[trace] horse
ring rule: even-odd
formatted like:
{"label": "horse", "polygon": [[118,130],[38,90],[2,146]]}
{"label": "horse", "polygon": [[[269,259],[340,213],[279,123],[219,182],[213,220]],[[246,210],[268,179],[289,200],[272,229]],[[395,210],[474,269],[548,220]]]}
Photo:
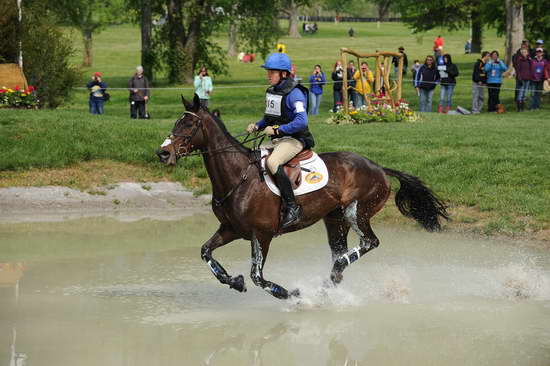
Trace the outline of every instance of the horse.
{"label": "horse", "polygon": [[[379,246],[380,242],[372,230],[370,219],[385,206],[391,191],[389,176],[397,178],[401,185],[395,196],[395,202],[401,214],[415,220],[428,231],[441,230],[440,219],[450,220],[445,205],[419,178],[403,172],[383,167],[356,153],[343,151],[322,153],[318,155],[326,163],[330,177],[325,188],[295,197],[303,210],[302,217],[298,222],[283,230],[279,228],[281,199],[270,191],[262,178],[262,168],[258,163],[258,151],[247,148],[229,133],[223,122],[207,110],[201,107],[199,98],[196,94],[192,102],[182,99],[185,109],[181,117],[176,121],[169,137],[157,152],[161,163],[175,165],[180,158],[194,154],[201,155],[212,185],[212,209],[220,224],[216,232],[201,246],[201,258],[220,282],[240,292],[247,291],[243,275],[231,276],[213,256],[214,250],[238,239],[244,239],[251,242],[251,278],[253,283],[280,300],[300,296],[299,288],[291,291],[264,278],[263,270],[272,240],[275,236],[307,228],[322,219],[326,228],[332,259],[329,286],[337,286],[343,279],[343,270],[363,256]],[[348,250],[347,236],[351,229],[359,236],[359,245]]]}

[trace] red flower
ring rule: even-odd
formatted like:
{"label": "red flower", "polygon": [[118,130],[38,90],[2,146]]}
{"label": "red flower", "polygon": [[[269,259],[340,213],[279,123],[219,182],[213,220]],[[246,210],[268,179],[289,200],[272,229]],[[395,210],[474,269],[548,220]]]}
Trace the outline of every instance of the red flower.
{"label": "red flower", "polygon": [[21,88],[19,88],[21,87],[17,85],[15,88],[16,91],[20,91]]}
{"label": "red flower", "polygon": [[5,93],[8,91],[5,89],[0,89],[0,93]]}
{"label": "red flower", "polygon": [[29,85],[28,90],[30,92],[34,91],[36,89],[31,85]]}

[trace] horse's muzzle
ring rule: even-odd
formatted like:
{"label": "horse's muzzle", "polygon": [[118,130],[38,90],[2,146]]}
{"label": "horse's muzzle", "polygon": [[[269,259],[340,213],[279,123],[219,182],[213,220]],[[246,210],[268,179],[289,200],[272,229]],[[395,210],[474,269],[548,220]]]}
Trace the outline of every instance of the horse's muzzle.
{"label": "horse's muzzle", "polygon": [[172,155],[170,152],[163,149],[158,149],[156,153],[156,154],[159,158],[161,163],[169,165],[175,164],[175,159],[171,159],[171,155]]}

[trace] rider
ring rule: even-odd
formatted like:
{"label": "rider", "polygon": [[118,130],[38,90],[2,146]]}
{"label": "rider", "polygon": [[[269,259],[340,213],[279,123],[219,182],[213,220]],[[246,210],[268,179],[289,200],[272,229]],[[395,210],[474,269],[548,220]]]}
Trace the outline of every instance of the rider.
{"label": "rider", "polygon": [[281,223],[281,228],[286,228],[299,220],[301,215],[301,207],[296,203],[291,183],[284,170],[283,166],[304,149],[311,149],[314,145],[314,140],[308,128],[307,106],[308,94],[308,89],[297,83],[290,75],[292,64],[290,58],[284,53],[273,53],[267,59],[265,64],[261,66],[267,70],[267,77],[271,86],[266,90],[266,106],[264,117],[258,122],[247,127],[247,133],[263,129],[267,135],[271,137],[274,150],[267,160],[266,165],[272,174],[281,193],[283,217]]}

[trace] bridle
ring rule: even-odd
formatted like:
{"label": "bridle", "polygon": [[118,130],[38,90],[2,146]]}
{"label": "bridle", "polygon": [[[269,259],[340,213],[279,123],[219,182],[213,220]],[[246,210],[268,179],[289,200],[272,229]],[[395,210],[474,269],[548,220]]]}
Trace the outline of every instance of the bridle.
{"label": "bridle", "polygon": [[[255,145],[259,146],[266,136],[265,134],[254,134],[255,137],[249,138],[251,134],[247,133],[236,135],[234,138],[246,136],[244,140],[241,142],[210,150],[207,149],[195,152],[191,152],[194,146],[190,143],[195,136],[203,127],[202,119],[195,113],[188,111],[184,111],[184,114],[192,115],[198,119],[197,123],[189,134],[177,134],[175,130],[178,123],[183,117],[178,120],[171,133],[168,137],[171,141],[173,137],[179,137],[183,138],[183,141],[176,150],[174,147],[176,158],[186,157],[190,156],[208,154],[219,152],[227,151],[231,148],[244,145],[246,143],[258,140],[261,142]],[[252,149],[256,151],[256,146]]]}
{"label": "bridle", "polygon": [[[245,169],[241,173],[241,180],[221,198],[219,199],[213,196],[213,203],[219,207],[234,193],[236,189],[248,179],[248,171],[252,165],[256,165],[260,174],[260,178],[263,182],[263,169],[261,166],[261,155],[259,147],[266,136],[265,134],[254,133],[254,137],[249,138],[251,134],[247,133],[234,136],[232,137],[241,137],[246,135],[243,141],[238,143],[211,150],[206,149],[195,152],[191,152],[193,148],[192,141],[198,131],[203,129],[203,123],[201,118],[195,113],[188,111],[184,111],[184,114],[188,114],[196,117],[198,121],[189,134],[179,134],[175,132],[178,122],[182,120],[184,117],[180,118],[175,124],[169,137],[170,141],[174,137],[180,137],[184,139],[177,149],[174,146],[174,152],[177,158],[186,157],[196,155],[210,154],[220,152],[229,151],[229,149],[241,146],[248,142],[254,141],[254,145],[252,152],[254,157],[251,161],[250,154],[248,157],[249,163]],[[259,143],[255,142],[260,139]]]}

